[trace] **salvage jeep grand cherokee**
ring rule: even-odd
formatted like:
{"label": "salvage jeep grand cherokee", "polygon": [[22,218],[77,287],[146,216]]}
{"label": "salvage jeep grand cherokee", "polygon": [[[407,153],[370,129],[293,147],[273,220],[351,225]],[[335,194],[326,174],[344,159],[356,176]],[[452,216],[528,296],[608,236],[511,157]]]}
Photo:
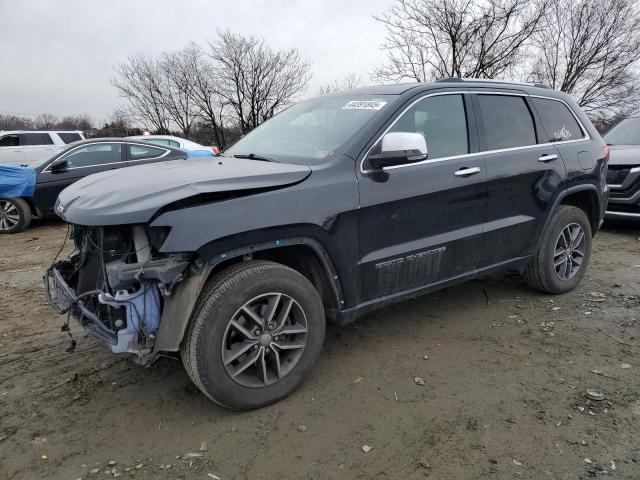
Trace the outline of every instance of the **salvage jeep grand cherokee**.
{"label": "salvage jeep grand cherokee", "polygon": [[325,317],[342,325],[374,309],[503,269],[521,270],[531,287],[556,295],[573,289],[582,279],[590,257],[592,237],[601,224],[607,201],[606,177],[608,150],[593,126],[569,95],[529,85],[450,79],[434,83],[363,88],[309,100],[290,107],[241,139],[221,157],[155,164],[96,174],[75,183],[60,194],[56,211],[70,226],[76,251],[46,272],[45,287],[51,303],[117,352],[132,352],[146,365],[165,352],[179,352],[190,378],[213,401],[234,409],[251,409],[280,400],[300,385],[319,355],[325,334]]}

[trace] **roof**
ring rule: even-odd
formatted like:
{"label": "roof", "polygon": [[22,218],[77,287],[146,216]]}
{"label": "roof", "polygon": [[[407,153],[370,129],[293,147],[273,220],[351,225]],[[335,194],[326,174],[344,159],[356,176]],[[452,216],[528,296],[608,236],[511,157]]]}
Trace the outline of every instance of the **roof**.
{"label": "roof", "polygon": [[426,84],[415,82],[410,83],[405,83],[382,85],[377,85],[354,88],[335,92],[333,95],[341,95],[347,92],[350,94],[371,95],[400,95],[411,89],[426,85]]}
{"label": "roof", "polygon": [[382,85],[369,86],[340,91],[333,93],[333,95],[355,94],[368,95],[400,95],[413,89],[425,89],[429,87],[455,87],[457,86],[465,88],[474,87],[482,87],[517,88],[522,90],[537,89],[544,90],[546,94],[556,91],[541,84],[519,82],[515,82],[503,80],[468,78],[449,77],[437,80],[434,82],[418,82]]}
{"label": "roof", "polygon": [[4,130],[0,129],[3,134],[10,134],[33,133],[77,133],[82,134],[85,133],[81,130],[55,129],[48,130],[44,129],[39,129],[37,130],[33,129],[11,130]]}

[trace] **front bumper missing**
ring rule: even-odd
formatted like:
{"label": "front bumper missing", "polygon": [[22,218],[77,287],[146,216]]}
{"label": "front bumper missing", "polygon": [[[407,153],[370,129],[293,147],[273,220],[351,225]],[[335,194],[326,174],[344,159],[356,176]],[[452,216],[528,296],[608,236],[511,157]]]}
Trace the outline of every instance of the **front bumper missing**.
{"label": "front bumper missing", "polygon": [[117,345],[118,339],[116,334],[105,326],[95,314],[85,307],[83,300],[100,293],[96,291],[89,291],[77,296],[73,290],[64,279],[61,273],[61,269],[64,268],[64,262],[59,262],[47,270],[43,278],[45,295],[50,306],[60,314],[67,314],[71,317],[89,334],[113,346]]}

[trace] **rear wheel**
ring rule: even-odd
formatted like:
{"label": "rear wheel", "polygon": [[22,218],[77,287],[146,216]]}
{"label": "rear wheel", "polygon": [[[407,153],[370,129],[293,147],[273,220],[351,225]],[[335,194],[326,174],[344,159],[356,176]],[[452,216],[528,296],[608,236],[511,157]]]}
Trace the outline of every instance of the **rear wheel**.
{"label": "rear wheel", "polygon": [[311,369],[321,350],[325,332],[324,312],[320,296],[312,284],[300,273],[276,262],[250,261],[231,267],[214,278],[202,293],[194,312],[181,352],[184,365],[193,382],[213,401],[228,408],[244,410],[264,406],[277,401],[293,392],[302,382]]}
{"label": "rear wheel", "polygon": [[544,232],[542,242],[534,260],[525,271],[525,279],[530,286],[541,291],[554,294],[564,293],[572,290],[578,285],[585,273],[590,258],[592,239],[591,225],[587,216],[583,210],[572,206],[560,206],[552,218]]}
{"label": "rear wheel", "polygon": [[21,198],[14,198],[10,199],[0,199],[0,233],[8,234],[21,232],[27,228],[31,221],[31,211],[27,202]]}

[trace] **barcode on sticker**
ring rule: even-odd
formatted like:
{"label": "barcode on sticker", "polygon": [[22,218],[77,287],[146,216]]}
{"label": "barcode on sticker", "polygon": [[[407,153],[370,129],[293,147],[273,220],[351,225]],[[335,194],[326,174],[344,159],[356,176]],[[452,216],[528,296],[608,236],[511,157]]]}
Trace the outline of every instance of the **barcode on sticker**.
{"label": "barcode on sticker", "polygon": [[341,108],[344,109],[352,109],[373,110],[379,110],[385,106],[388,103],[384,101],[375,101],[365,100],[357,101],[349,101],[346,105]]}

